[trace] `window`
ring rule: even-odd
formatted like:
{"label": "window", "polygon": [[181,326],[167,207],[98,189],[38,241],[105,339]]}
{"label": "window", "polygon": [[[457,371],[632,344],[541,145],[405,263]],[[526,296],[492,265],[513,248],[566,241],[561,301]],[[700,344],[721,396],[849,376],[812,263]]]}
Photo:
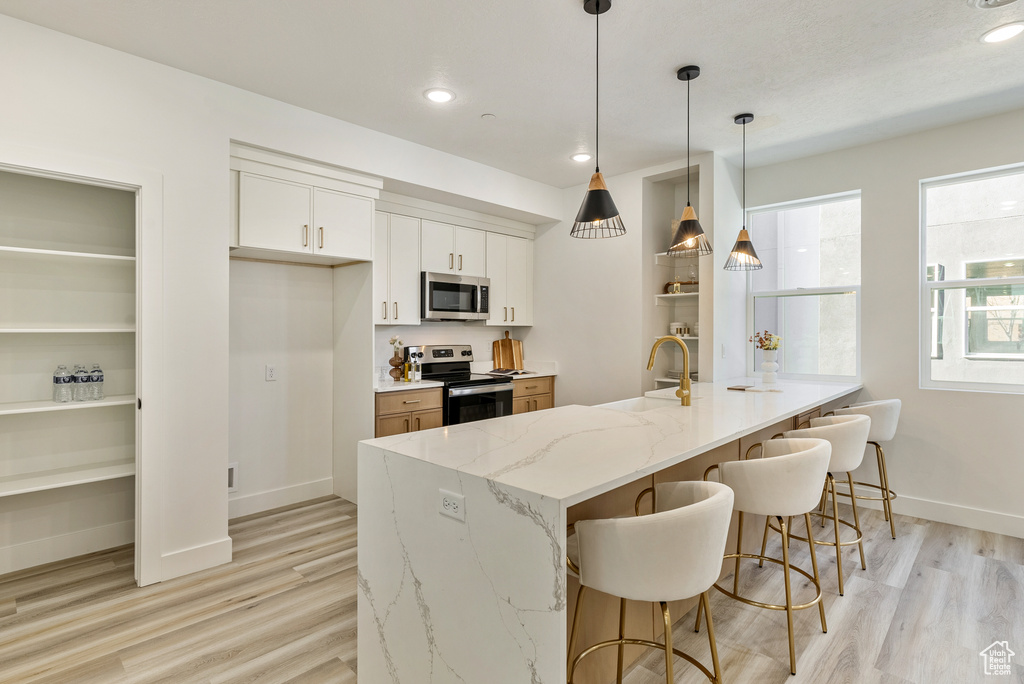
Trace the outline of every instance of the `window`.
{"label": "window", "polygon": [[[848,193],[840,195],[754,209],[749,212],[750,232],[764,269],[751,272],[748,312],[748,333],[767,330],[783,337],[779,354],[780,374],[792,377],[806,376],[844,378],[859,376],[860,194]],[[759,354],[753,348],[747,369],[754,370],[760,365]]]}
{"label": "window", "polygon": [[921,386],[1000,391],[1024,391],[1024,167],[1011,168],[922,182],[922,343]]}

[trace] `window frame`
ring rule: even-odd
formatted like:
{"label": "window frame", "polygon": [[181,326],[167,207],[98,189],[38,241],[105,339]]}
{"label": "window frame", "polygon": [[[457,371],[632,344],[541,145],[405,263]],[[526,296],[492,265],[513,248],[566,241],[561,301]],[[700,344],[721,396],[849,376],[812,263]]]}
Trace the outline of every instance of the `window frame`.
{"label": "window frame", "polygon": [[[931,377],[931,364],[935,359],[931,355],[931,305],[934,291],[943,296],[944,290],[982,288],[989,286],[1001,286],[1024,285],[1024,276],[987,278],[965,278],[952,280],[928,281],[927,276],[928,263],[927,256],[927,190],[934,188],[1013,175],[1024,174],[1024,162],[977,171],[971,171],[919,180],[919,317],[918,321],[919,361],[919,388],[924,389],[935,389],[1019,394],[1024,392],[1024,384],[997,383],[951,380],[936,380]],[[1020,358],[968,353],[967,327],[968,308],[964,305],[964,359],[969,362],[1023,362]],[[977,259],[973,262],[990,261],[985,259]]]}
{"label": "window frame", "polygon": [[[812,373],[778,372],[779,378],[786,379],[818,381],[859,382],[862,377],[862,344],[861,285],[841,285],[807,288],[803,287],[754,292],[752,288],[752,272],[746,272],[747,303],[746,308],[746,329],[748,338],[754,334],[754,316],[756,299],[780,299],[799,296],[836,295],[854,294],[855,298],[855,342],[856,374],[852,376]],[[746,209],[745,226],[752,226],[754,215],[773,212],[791,210],[847,201],[854,199],[862,200],[862,191],[858,189],[798,200],[775,203]],[[748,377],[755,377],[759,368],[754,358],[756,354],[746,354],[746,373]]]}

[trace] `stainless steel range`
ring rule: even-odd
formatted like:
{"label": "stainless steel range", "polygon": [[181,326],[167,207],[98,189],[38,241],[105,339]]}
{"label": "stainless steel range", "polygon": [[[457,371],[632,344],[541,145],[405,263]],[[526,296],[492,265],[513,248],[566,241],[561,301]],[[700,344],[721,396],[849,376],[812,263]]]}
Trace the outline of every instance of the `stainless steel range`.
{"label": "stainless steel range", "polygon": [[427,345],[405,347],[405,361],[420,361],[423,379],[444,382],[443,400],[444,426],[504,416],[512,414],[513,398],[513,385],[507,378],[471,373],[472,349],[470,345]]}

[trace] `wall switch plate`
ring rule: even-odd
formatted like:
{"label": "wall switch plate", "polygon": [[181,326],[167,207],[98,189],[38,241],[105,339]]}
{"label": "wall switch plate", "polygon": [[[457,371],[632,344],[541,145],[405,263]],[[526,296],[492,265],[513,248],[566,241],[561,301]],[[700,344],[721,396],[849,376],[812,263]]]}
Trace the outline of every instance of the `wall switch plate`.
{"label": "wall switch plate", "polygon": [[276,381],[277,379],[277,375],[276,366],[268,364],[265,367],[265,379],[267,382]]}
{"label": "wall switch plate", "polygon": [[465,522],[465,500],[464,496],[444,489],[439,489],[439,513],[460,521]]}
{"label": "wall switch plate", "polygon": [[238,487],[237,481],[238,471],[238,462],[233,462],[228,464],[228,493],[236,492]]}

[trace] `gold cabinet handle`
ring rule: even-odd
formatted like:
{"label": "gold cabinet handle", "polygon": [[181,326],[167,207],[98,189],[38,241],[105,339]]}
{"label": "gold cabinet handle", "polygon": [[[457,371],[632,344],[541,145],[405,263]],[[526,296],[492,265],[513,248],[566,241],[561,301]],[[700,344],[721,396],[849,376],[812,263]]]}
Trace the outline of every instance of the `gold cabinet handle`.
{"label": "gold cabinet handle", "polygon": [[323,240],[324,231],[323,226],[319,226],[319,249],[323,249],[324,245]]}
{"label": "gold cabinet handle", "polygon": [[419,403],[423,400],[418,399],[416,400],[406,400],[402,403],[407,404],[414,404]]}
{"label": "gold cabinet handle", "polygon": [[507,322],[508,320],[508,306],[504,307],[504,321]]}
{"label": "gold cabinet handle", "polygon": [[540,386],[534,385],[530,386],[525,386],[525,389],[535,389],[539,387]]}
{"label": "gold cabinet handle", "polygon": [[515,306],[511,307],[512,315],[512,322],[516,321],[515,320]]}
{"label": "gold cabinet handle", "polygon": [[396,301],[393,306],[394,306],[394,313],[393,320],[397,320],[398,316],[398,302]]}
{"label": "gold cabinet handle", "polygon": [[382,305],[382,320],[387,320],[387,302],[383,300]]}
{"label": "gold cabinet handle", "polygon": [[416,429],[418,432],[421,428],[421,420],[419,416],[417,416],[416,419]]}
{"label": "gold cabinet handle", "polygon": [[404,419],[405,428],[405,432],[411,431],[410,430],[410,420],[411,419],[408,418]]}
{"label": "gold cabinet handle", "polygon": [[458,261],[459,265],[458,264],[458,269],[460,272],[463,268],[463,255],[459,253]]}
{"label": "gold cabinet handle", "polygon": [[308,223],[303,226],[304,229],[303,246],[306,247],[308,246],[309,233],[308,228]]}
{"label": "gold cabinet handle", "polygon": [[454,254],[450,252],[449,257],[449,268],[450,270],[454,270]]}

